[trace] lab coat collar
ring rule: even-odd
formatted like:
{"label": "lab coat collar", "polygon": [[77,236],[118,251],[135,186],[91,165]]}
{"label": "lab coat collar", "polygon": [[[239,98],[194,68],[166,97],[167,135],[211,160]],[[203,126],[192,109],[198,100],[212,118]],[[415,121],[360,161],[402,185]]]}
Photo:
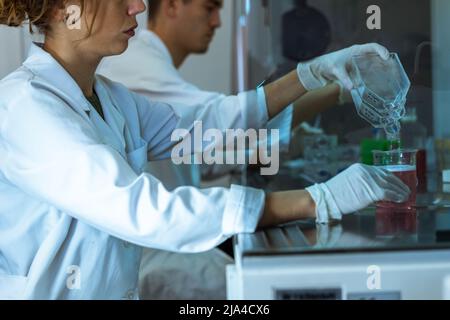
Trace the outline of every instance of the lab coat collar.
{"label": "lab coat collar", "polygon": [[112,95],[107,88],[102,79],[96,76],[94,88],[101,102],[102,106],[112,101],[112,108],[104,108],[105,115],[107,122],[102,119],[99,114],[97,117],[89,117],[96,112],[85,97],[81,89],[76,82],[71,76],[59,63],[59,62],[43,49],[41,44],[32,44],[27,59],[23,65],[46,83],[50,84],[51,90],[58,91],[59,96],[64,98],[70,107],[72,108],[87,120],[96,122],[96,127],[101,129],[102,136],[107,138],[104,142],[109,144],[123,155],[126,144],[124,137],[125,127],[125,119],[121,115],[117,103]]}
{"label": "lab coat collar", "polygon": [[33,43],[30,48],[28,57],[23,65],[40,78],[52,85],[53,88],[56,88],[64,94],[64,98],[70,101],[69,105],[70,105],[76,109],[80,108],[86,116],[86,111],[90,110],[87,99],[85,98],[81,89],[69,73],[62,67],[58,61],[42,48],[42,44]]}
{"label": "lab coat collar", "polygon": [[145,29],[142,29],[138,34],[137,39],[143,42],[148,45],[149,44],[151,44],[153,48],[156,48],[169,63],[174,66],[174,63],[171,55],[170,52],[167,47],[157,34],[149,30]]}
{"label": "lab coat collar", "polygon": [[[104,83],[101,77],[97,77],[95,84],[95,90],[100,101],[103,107],[108,103],[112,106],[109,108],[103,108],[105,118],[105,122],[98,114],[98,121],[103,122],[102,125],[105,129],[114,134],[116,141],[109,140],[110,143],[115,146],[117,151],[119,151],[122,155],[125,151],[127,134],[126,127],[126,122],[120,111],[119,105],[113,95]],[[104,136],[112,137],[108,133]]]}

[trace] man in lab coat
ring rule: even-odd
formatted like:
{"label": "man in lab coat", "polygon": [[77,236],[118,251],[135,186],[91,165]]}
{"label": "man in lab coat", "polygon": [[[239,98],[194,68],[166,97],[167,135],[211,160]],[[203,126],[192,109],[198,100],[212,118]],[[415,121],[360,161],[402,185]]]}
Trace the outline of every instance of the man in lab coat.
{"label": "man in lab coat", "polygon": [[[135,39],[131,41],[128,49],[123,55],[106,59],[97,72],[125,85],[131,90],[146,96],[153,101],[169,103],[175,107],[182,106],[175,111],[182,113],[187,107],[206,106],[211,114],[221,113],[226,119],[228,110],[237,106],[245,108],[247,103],[254,103],[247,92],[231,95],[203,90],[185,80],[178,71],[189,55],[206,53],[217,29],[221,26],[220,11],[224,0],[149,0],[149,16],[147,29],[140,32]],[[280,151],[287,151],[290,142],[291,128],[336,104],[342,98],[346,96],[340,85],[335,84],[309,93],[296,103],[295,108],[289,107],[277,117],[269,122],[268,129],[280,129]],[[200,185],[200,168],[173,167],[167,171],[168,163],[154,165],[152,172],[170,188],[182,185]],[[205,176],[216,176],[237,168],[228,166],[201,167],[201,172]],[[264,97],[258,100],[261,109],[266,108]],[[208,72],[206,69],[199,72]],[[265,95],[261,89],[260,94]],[[206,119],[209,115],[203,115]]]}
{"label": "man in lab coat", "polygon": [[[229,96],[221,93],[205,91],[184,80],[178,70],[189,55],[206,53],[217,29],[221,24],[220,16],[223,0],[150,0],[149,11],[148,29],[140,32],[123,55],[106,59],[98,73],[125,85],[130,89],[147,97],[151,100],[170,103],[173,107],[184,106],[175,110],[182,115],[184,108],[208,105],[207,111],[212,114],[221,113],[225,119],[229,108],[246,108],[247,103],[258,103],[260,108],[266,108],[263,89],[258,91],[259,100],[251,99],[247,92]],[[215,250],[202,254],[186,255],[154,250],[144,250],[141,266],[140,285],[140,296],[144,299],[168,298],[173,299],[222,299],[226,298],[225,287],[225,265],[232,263],[231,259],[219,250]],[[293,112],[293,107],[289,107],[268,125],[268,129],[280,129],[281,150],[288,148],[291,126],[296,126],[313,115],[335,105],[342,92],[341,86],[336,84],[307,94]],[[220,168],[176,167],[167,162],[149,164],[148,170],[166,184],[166,188],[174,188],[181,185],[199,185],[200,173],[219,174],[236,168]],[[204,113],[202,117],[209,118]]]}

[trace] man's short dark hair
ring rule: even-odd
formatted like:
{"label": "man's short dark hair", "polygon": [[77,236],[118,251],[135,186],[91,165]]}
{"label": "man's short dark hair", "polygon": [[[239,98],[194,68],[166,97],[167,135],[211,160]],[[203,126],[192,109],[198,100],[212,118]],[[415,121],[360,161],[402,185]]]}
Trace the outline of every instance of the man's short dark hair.
{"label": "man's short dark hair", "polygon": [[[149,20],[153,20],[158,12],[159,12],[162,2],[166,0],[149,0],[148,7],[148,18]],[[183,0],[185,4],[193,0]]]}
{"label": "man's short dark hair", "polygon": [[154,17],[159,10],[162,2],[164,0],[149,0],[148,7],[148,18],[149,20],[153,20]]}

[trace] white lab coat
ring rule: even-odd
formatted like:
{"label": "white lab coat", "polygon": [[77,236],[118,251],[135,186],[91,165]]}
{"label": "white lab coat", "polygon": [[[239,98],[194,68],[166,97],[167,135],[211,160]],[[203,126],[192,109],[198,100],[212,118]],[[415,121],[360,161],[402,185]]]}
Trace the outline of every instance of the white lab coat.
{"label": "white lab coat", "polygon": [[[152,101],[157,101],[171,104],[182,117],[185,113],[192,114],[192,108],[202,105],[202,114],[197,114],[197,120],[207,121],[220,115],[223,127],[234,129],[240,128],[240,124],[233,121],[233,114],[235,109],[252,109],[259,108],[261,114],[267,111],[266,98],[263,88],[228,96],[221,93],[202,90],[183,79],[181,75],[175,66],[169,51],[161,39],[154,32],[147,30],[141,30],[134,39],[130,41],[129,47],[124,54],[105,59],[99,68],[98,73],[123,84],[129,89],[146,97]],[[165,174],[167,178],[161,177],[168,186],[183,185],[195,185],[200,179],[200,173],[208,175],[218,175],[226,173],[231,170],[242,169],[235,166],[221,166],[217,165],[198,168],[190,168],[182,167],[172,168],[172,172],[161,173],[160,167],[157,174]],[[291,134],[292,115],[293,107],[289,106],[275,118],[268,122],[267,129],[280,129],[280,151],[288,151]],[[259,99],[253,99],[256,90]],[[251,124],[247,122],[246,127],[251,128]],[[199,72],[209,72],[206,70],[199,70]],[[190,174],[184,174],[190,169]],[[251,118],[245,120],[251,121]],[[218,75],[210,75],[214,77]]]}
{"label": "white lab coat", "polygon": [[[238,128],[242,125],[233,120],[233,110],[252,110],[258,108],[262,114],[267,112],[266,99],[263,88],[230,96],[215,92],[204,91],[183,79],[176,67],[166,46],[156,34],[147,30],[142,30],[130,43],[126,53],[105,59],[97,72],[122,84],[153,101],[158,101],[172,104],[181,116],[192,115],[192,109],[198,106],[206,106],[206,111],[202,114],[197,113],[197,120],[208,121],[217,116],[221,118],[222,126],[228,128]],[[225,265],[232,263],[232,259],[217,250],[195,255],[188,255],[144,249],[140,275],[140,284],[141,296],[146,299],[164,298],[203,299],[207,297],[219,299],[225,299]],[[145,169],[160,179],[168,189],[183,185],[199,185],[201,173],[208,175],[218,175],[243,168],[236,166],[218,166],[202,168],[198,166],[175,166],[162,162],[150,162]],[[280,129],[280,150],[288,151],[290,141],[292,117],[292,106],[268,123],[267,129]],[[255,91],[258,98],[254,99]]]}
{"label": "white lab coat", "polygon": [[[29,57],[22,67],[0,82],[0,298],[28,299],[136,299],[138,272],[142,246],[172,251],[197,252],[211,249],[235,233],[254,231],[261,214],[265,195],[261,190],[234,186],[230,189],[216,188],[200,190],[185,186],[169,193],[158,179],[141,171],[147,161],[167,158],[173,145],[169,138],[174,129],[186,125],[169,105],[150,102],[130,92],[124,87],[101,77],[96,78],[95,89],[103,106],[106,122],[102,120],[75,82],[53,57],[37,46],[33,44]],[[246,115],[235,113],[237,122]],[[207,125],[218,126],[217,121],[213,120]],[[257,108],[248,112],[260,114]]]}

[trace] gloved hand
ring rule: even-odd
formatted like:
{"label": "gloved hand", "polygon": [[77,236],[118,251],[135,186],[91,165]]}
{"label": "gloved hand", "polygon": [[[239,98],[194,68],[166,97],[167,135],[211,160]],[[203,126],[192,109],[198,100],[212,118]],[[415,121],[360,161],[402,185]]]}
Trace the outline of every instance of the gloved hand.
{"label": "gloved hand", "polygon": [[348,90],[344,86],[339,80],[337,80],[333,82],[335,83],[339,86],[340,92],[339,94],[338,105],[342,105],[346,104],[353,103],[352,93]]}
{"label": "gloved hand", "polygon": [[351,60],[353,56],[368,54],[378,54],[383,59],[387,60],[389,57],[389,51],[384,47],[375,43],[370,44],[357,45],[319,57],[310,61],[298,64],[297,71],[298,76],[305,89],[309,91],[321,88],[337,80],[340,81],[347,90],[353,89],[353,84],[348,73],[351,68]]}
{"label": "gloved hand", "polygon": [[378,167],[368,166],[360,164],[356,164],[325,183],[317,184],[306,189],[311,195],[316,205],[317,223],[327,223],[331,220],[341,220],[343,214],[351,213],[364,208],[375,202],[382,201],[388,201],[400,203],[404,202],[408,199],[410,192],[409,188],[398,178],[391,173]]}

